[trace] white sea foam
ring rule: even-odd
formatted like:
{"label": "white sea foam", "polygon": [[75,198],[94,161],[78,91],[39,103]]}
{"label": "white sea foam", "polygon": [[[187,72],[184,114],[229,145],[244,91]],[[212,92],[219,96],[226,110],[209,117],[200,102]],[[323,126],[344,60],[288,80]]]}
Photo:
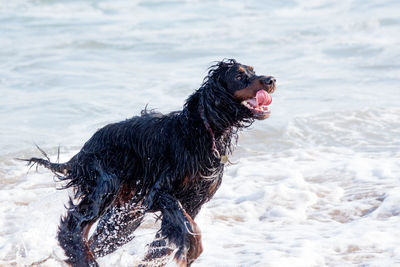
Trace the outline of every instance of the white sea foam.
{"label": "white sea foam", "polygon": [[[279,82],[271,107],[272,117],[241,132],[237,149],[230,159],[234,164],[227,167],[221,188],[210,202],[205,205],[196,220],[202,231],[204,252],[193,266],[395,266],[400,264],[400,205],[400,111],[399,107],[400,55],[398,48],[400,24],[398,1],[303,1],[59,1],[55,2],[17,0],[0,3],[1,36],[0,70],[0,266],[62,266],[63,252],[56,242],[57,227],[70,192],[58,189],[51,174],[43,169],[28,171],[24,164],[13,159],[40,155],[32,143],[37,142],[55,160],[57,156],[57,146],[61,145],[61,161],[68,160],[96,130],[106,124],[138,114],[146,105],[164,112],[180,109],[186,97],[198,88],[212,61],[233,57],[244,63],[253,65],[257,73],[274,75]],[[138,264],[159,227],[152,216],[148,216],[132,242],[98,261],[103,266],[134,266]]]}

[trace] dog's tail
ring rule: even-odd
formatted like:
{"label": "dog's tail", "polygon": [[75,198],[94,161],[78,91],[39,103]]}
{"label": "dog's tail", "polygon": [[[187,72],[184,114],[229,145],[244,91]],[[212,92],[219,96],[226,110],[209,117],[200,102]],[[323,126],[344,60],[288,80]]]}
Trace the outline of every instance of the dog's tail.
{"label": "dog's tail", "polygon": [[69,169],[68,166],[68,164],[64,163],[54,163],[47,159],[39,158],[31,158],[29,159],[17,159],[19,160],[26,161],[28,166],[32,167],[35,165],[39,166],[39,165],[49,169],[54,173],[59,176],[60,175],[66,175]]}
{"label": "dog's tail", "polygon": [[48,169],[53,172],[57,181],[63,181],[67,183],[58,189],[66,189],[72,187],[75,191],[75,198],[79,198],[84,196],[88,194],[94,190],[94,185],[99,173],[103,169],[99,166],[93,170],[92,168],[92,164],[86,164],[83,162],[77,164],[77,159],[74,157],[68,161],[64,163],[59,163],[59,154],[60,148],[58,151],[57,162],[52,162],[46,152],[36,145],[37,149],[40,151],[43,156],[42,158],[33,157],[29,159],[18,159],[26,162],[30,169],[35,166],[38,168],[38,166],[42,166]]}
{"label": "dog's tail", "polygon": [[[27,162],[27,165],[31,168],[36,165],[37,166],[42,166],[49,169],[56,175],[59,177],[61,176],[62,177],[66,175],[70,169],[71,168],[70,164],[66,163],[54,163],[50,161],[50,159],[45,151],[41,149],[38,145],[35,144],[38,149],[43,155],[46,158],[39,158],[33,157],[29,159],[23,159],[17,158],[17,160],[19,160]],[[59,157],[59,148],[58,150],[58,159]]]}

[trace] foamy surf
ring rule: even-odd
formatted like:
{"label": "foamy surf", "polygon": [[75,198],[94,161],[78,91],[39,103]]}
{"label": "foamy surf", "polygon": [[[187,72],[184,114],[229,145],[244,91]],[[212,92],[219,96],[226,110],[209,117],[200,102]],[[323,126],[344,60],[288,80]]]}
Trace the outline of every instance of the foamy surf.
{"label": "foamy surf", "polygon": [[[228,166],[223,184],[213,200],[204,207],[197,220],[202,229],[205,251],[196,264],[200,266],[213,265],[216,261],[222,266],[238,265],[247,266],[309,266],[363,264],[377,266],[383,262],[392,263],[400,260],[396,249],[400,232],[398,225],[400,210],[398,206],[400,189],[398,160],[400,152],[394,148],[400,143],[399,125],[400,109],[381,109],[346,112],[328,113],[296,118],[280,129],[274,129],[280,133],[269,136],[267,129],[255,129],[243,131],[236,153],[231,158],[235,165]],[[51,174],[41,169],[37,172],[32,171],[26,176],[26,168],[20,162],[2,160],[2,164],[7,176],[14,177],[13,183],[3,186],[0,196],[2,213],[1,222],[2,231],[1,248],[2,264],[29,265],[39,263],[43,266],[62,266],[63,253],[57,245],[55,237],[59,218],[65,211],[63,206],[68,197],[67,191],[57,191]],[[100,259],[99,264],[106,265],[131,266],[135,263],[139,263],[147,243],[151,242],[158,228],[153,216],[149,217],[137,233],[137,237],[130,243],[111,255]],[[264,144],[253,143],[262,136]],[[276,142],[285,142],[278,146]]]}

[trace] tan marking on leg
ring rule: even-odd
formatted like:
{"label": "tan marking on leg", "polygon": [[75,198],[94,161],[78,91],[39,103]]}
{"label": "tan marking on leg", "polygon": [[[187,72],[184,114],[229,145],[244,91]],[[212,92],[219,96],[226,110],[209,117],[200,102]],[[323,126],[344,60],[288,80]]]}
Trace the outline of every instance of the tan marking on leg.
{"label": "tan marking on leg", "polygon": [[192,227],[193,232],[190,236],[190,245],[189,249],[187,253],[187,260],[190,264],[192,262],[200,256],[203,251],[202,243],[201,238],[201,233],[200,229],[193,219],[184,211],[184,214],[190,223],[191,229]]}

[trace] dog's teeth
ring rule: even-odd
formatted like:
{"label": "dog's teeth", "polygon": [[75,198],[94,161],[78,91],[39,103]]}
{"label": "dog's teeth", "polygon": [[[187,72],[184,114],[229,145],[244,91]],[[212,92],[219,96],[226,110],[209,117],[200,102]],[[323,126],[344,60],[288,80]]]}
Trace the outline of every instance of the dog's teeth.
{"label": "dog's teeth", "polygon": [[241,103],[248,108],[252,108],[251,107],[248,102],[244,101]]}
{"label": "dog's teeth", "polygon": [[252,104],[245,100],[246,101],[243,101],[240,103],[246,107],[251,110],[262,111],[264,110],[264,107],[262,106],[253,106]]}

